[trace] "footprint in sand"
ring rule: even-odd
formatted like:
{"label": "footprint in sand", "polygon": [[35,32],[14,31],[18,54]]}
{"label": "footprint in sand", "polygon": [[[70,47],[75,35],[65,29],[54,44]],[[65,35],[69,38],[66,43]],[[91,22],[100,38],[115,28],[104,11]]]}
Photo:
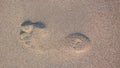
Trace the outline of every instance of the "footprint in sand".
{"label": "footprint in sand", "polygon": [[90,41],[90,39],[86,36],[84,34],[78,33],[71,33],[73,34],[69,34],[69,35],[65,37],[65,43],[67,43],[67,45],[70,49],[71,48],[77,52],[84,52],[88,51],[90,46],[88,44]]}
{"label": "footprint in sand", "polygon": [[[39,45],[35,45],[34,43],[39,42],[41,41],[36,40],[38,39],[34,37],[36,37],[34,33],[35,30],[33,30],[37,28],[42,29],[40,30],[41,34],[39,37],[43,39],[45,34],[46,37],[46,31],[43,31],[41,30],[46,27],[44,23],[40,22],[35,22],[35,23],[30,21],[26,21],[22,23],[21,26],[20,35],[20,39],[25,47],[27,47],[31,49],[37,50],[41,49],[39,47]],[[83,53],[87,51],[88,51],[90,46],[88,45],[87,45],[90,41],[90,39],[88,37],[81,33],[72,33],[68,35],[63,39],[65,40],[62,40],[65,45],[61,44],[62,45],[66,47],[65,49],[68,48],[68,52],[70,50],[71,52],[71,48],[74,52],[75,50],[77,53],[81,53],[82,52]],[[61,40],[60,43],[62,43]],[[34,38],[36,39],[33,39]]]}
{"label": "footprint in sand", "polygon": [[32,48],[31,47],[33,46],[31,45],[32,39],[31,38],[35,28],[41,28],[39,29],[45,28],[45,24],[44,24],[41,22],[36,22],[34,23],[30,21],[25,21],[21,24],[20,35],[20,39],[24,46]]}

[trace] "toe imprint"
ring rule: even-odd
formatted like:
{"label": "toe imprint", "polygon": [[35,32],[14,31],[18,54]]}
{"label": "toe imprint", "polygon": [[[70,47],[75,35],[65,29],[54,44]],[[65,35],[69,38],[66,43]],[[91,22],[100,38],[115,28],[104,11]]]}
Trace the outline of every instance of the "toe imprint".
{"label": "toe imprint", "polygon": [[31,35],[32,34],[26,33],[24,33],[20,35],[20,39],[22,40],[26,40],[30,39]]}
{"label": "toe imprint", "polygon": [[[41,22],[36,22],[35,23],[28,20],[28,21],[23,22],[21,25],[21,29],[20,29],[20,39],[22,43],[26,47],[31,49],[36,49],[36,47],[39,47],[35,45],[34,44],[35,41],[36,41],[33,37],[35,36],[31,36],[35,34],[33,33],[35,28],[39,28],[41,29],[46,27],[44,23]],[[46,36],[46,34],[42,34],[44,38],[44,36]],[[43,32],[40,32],[43,33]],[[42,31],[42,30],[41,30]],[[38,45],[39,45],[39,44]]]}
{"label": "toe imprint", "polygon": [[21,27],[21,31],[28,33],[32,33],[32,32],[34,28],[34,26],[32,25],[27,25],[29,26],[25,26]]}
{"label": "toe imprint", "polygon": [[24,21],[21,25],[21,26],[25,26],[32,25],[32,22],[28,20],[29,21]]}
{"label": "toe imprint", "polygon": [[26,21],[21,24],[20,35],[20,39],[23,44],[24,45],[28,47],[29,46],[30,48],[31,44],[30,46],[32,33],[33,32],[34,26],[33,26],[31,21]]}

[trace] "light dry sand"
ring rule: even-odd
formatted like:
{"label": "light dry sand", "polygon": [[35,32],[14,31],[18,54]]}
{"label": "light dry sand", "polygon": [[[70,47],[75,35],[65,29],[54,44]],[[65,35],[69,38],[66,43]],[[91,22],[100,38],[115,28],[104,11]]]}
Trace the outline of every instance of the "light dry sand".
{"label": "light dry sand", "polygon": [[[0,68],[120,68],[120,0],[0,0]],[[84,48],[80,49],[76,49],[72,48],[75,46],[69,46],[72,44],[81,44],[82,40],[83,39],[75,39],[71,40],[71,39],[66,40],[65,37],[69,35],[69,34],[76,33],[76,32],[81,33],[88,37],[90,41],[86,43]],[[41,21],[41,22],[45,23],[46,27],[42,29],[31,26],[26,27],[22,27],[21,25],[25,20],[29,20],[33,22]],[[27,33],[25,35],[21,34],[20,33],[21,30],[25,32]]]}

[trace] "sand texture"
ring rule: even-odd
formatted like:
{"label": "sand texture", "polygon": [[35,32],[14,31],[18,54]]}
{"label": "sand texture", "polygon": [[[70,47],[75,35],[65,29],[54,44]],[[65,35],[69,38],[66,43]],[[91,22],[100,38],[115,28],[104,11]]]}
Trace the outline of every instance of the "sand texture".
{"label": "sand texture", "polygon": [[120,0],[0,0],[0,68],[120,68]]}

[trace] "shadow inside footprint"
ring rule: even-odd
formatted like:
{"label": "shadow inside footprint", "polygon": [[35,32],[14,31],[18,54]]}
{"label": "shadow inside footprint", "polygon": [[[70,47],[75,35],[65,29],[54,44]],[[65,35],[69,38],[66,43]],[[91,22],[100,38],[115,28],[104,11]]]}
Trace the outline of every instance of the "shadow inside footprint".
{"label": "shadow inside footprint", "polygon": [[87,46],[86,43],[88,43],[90,41],[88,37],[83,34],[79,33],[71,33],[73,34],[69,34],[66,38],[66,40],[69,46],[75,49],[82,49]]}
{"label": "shadow inside footprint", "polygon": [[25,33],[27,32],[21,31],[20,30],[20,35]]}
{"label": "shadow inside footprint", "polygon": [[41,28],[45,28],[46,27],[44,23],[42,22],[34,22],[36,23],[31,23],[36,27]]}
{"label": "shadow inside footprint", "polygon": [[32,25],[32,22],[28,20],[26,21],[24,21],[21,25],[21,26],[25,26]]}
{"label": "shadow inside footprint", "polygon": [[81,33],[73,33],[71,34],[70,34],[66,37],[69,38],[79,38],[83,41],[90,41],[88,37]]}

